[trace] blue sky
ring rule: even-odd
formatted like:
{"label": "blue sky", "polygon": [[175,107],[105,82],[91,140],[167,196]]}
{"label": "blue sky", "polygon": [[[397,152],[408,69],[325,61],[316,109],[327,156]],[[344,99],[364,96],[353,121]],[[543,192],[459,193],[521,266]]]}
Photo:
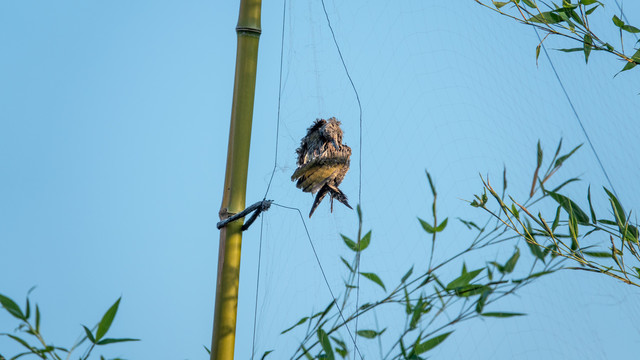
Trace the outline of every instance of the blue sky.
{"label": "blue sky", "polygon": [[[28,289],[37,286],[32,296],[43,312],[43,334],[58,346],[69,346],[81,333],[80,324],[93,325],[120,295],[123,299],[111,336],[142,338],[141,342],[113,346],[103,354],[128,358],[195,359],[208,357],[201,346],[210,344],[218,241],[217,223],[224,175],[235,58],[237,2],[172,1],[52,2],[25,1],[0,3],[0,233],[0,293],[22,300]],[[439,216],[450,218],[480,216],[463,201],[481,190],[479,173],[498,179],[506,165],[513,193],[525,197],[535,163],[535,144],[540,138],[548,155],[562,136],[568,149],[586,141],[546,58],[535,61],[537,39],[533,30],[504,19],[470,1],[326,2],[346,63],[363,102],[362,197],[366,228],[373,230],[373,241],[361,265],[391,283],[411,265],[423,263],[428,244],[415,216],[429,217],[431,199],[423,169],[432,173],[439,192]],[[563,272],[541,280],[496,307],[530,314],[518,319],[476,321],[464,324],[433,353],[434,357],[490,359],[585,359],[632,358],[638,349],[638,291],[607,278],[576,272]],[[335,116],[343,122],[346,143],[354,149],[352,168],[341,187],[355,205],[358,192],[358,107],[333,43],[319,1],[288,3],[285,30],[283,87],[276,173],[268,198],[307,212],[313,200],[290,181],[300,137],[315,118]],[[613,77],[622,64],[605,54],[593,53],[587,66],[581,54],[551,52],[551,57],[618,193],[630,209],[640,202],[637,129],[639,71],[632,71]],[[256,352],[277,348],[282,359],[297,338],[276,335],[313,309],[322,308],[330,299],[296,212],[274,207],[265,214]],[[261,201],[274,166],[282,2],[264,3],[247,202]],[[356,232],[356,213],[338,204],[332,214],[324,203],[307,224],[331,284],[340,289],[343,273],[339,258],[348,254],[338,234]],[[250,357],[260,228],[255,224],[244,237],[236,357]],[[557,176],[583,178],[566,192],[584,200],[588,183],[596,190],[607,183],[590,149],[584,146]],[[443,259],[467,240],[464,226],[452,222],[435,257]],[[613,2],[591,25],[613,43],[619,38],[609,22],[616,9]],[[626,2],[625,10],[632,24],[640,24],[640,3]],[[12,330],[14,322],[5,314],[0,314],[0,331]],[[0,349],[10,355],[16,347],[0,337]],[[366,286],[362,296],[382,296],[378,288]],[[605,195],[597,191],[593,201],[603,208],[607,205]],[[572,47],[551,38],[548,48]],[[508,245],[490,256],[510,254],[514,246]],[[486,259],[470,257],[466,262],[482,264]]]}

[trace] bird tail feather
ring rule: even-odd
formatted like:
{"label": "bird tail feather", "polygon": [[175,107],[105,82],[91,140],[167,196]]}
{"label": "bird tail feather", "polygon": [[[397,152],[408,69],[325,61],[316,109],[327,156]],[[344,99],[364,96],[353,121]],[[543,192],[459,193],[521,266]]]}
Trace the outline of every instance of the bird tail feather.
{"label": "bird tail feather", "polygon": [[325,185],[319,190],[312,206],[311,210],[309,214],[310,219],[315,210],[329,191],[329,187]]}
{"label": "bird tail feather", "polygon": [[334,198],[342,203],[346,206],[351,209],[354,209],[349,205],[347,197],[340,189],[336,187],[332,187],[331,189],[330,187],[331,195],[332,200]]}

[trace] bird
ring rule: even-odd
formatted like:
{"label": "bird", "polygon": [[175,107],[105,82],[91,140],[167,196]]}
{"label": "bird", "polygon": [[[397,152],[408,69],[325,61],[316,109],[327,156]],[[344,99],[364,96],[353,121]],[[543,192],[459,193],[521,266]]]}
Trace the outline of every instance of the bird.
{"label": "bird", "polygon": [[341,122],[333,117],[327,120],[318,118],[307,130],[307,134],[302,138],[300,147],[296,149],[297,159],[297,168],[291,177],[291,181],[297,181],[296,186],[304,192],[317,194],[308,217],[311,217],[317,207],[328,193],[331,201],[331,213],[333,209],[333,200],[335,199],[351,209],[347,197],[338,187],[345,177],[350,165],[351,148],[342,142],[344,133],[340,127]]}

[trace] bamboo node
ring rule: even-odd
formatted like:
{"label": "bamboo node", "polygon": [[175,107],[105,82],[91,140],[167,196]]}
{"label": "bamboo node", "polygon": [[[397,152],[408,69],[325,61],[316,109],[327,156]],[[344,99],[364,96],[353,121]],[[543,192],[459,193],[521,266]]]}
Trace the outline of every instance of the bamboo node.
{"label": "bamboo node", "polygon": [[237,26],[236,29],[236,31],[237,33],[242,32],[246,32],[256,34],[261,34],[261,30],[260,28],[248,27],[241,26]]}

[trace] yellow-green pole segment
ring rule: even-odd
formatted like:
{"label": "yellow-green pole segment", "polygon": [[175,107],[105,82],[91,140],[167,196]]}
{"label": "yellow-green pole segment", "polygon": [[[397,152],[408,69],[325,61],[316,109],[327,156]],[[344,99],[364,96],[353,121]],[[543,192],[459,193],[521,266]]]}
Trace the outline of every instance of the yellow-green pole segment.
{"label": "yellow-green pole segment", "polygon": [[[241,0],[237,29],[237,48],[235,78],[232,106],[226,169],[223,198],[220,214],[221,221],[245,209],[246,188],[255,90],[259,38],[261,31],[260,23],[261,7],[261,0]],[[234,354],[242,237],[241,227],[243,222],[239,220],[230,223],[221,229],[220,234],[219,254],[213,330],[210,360],[233,360]]]}

